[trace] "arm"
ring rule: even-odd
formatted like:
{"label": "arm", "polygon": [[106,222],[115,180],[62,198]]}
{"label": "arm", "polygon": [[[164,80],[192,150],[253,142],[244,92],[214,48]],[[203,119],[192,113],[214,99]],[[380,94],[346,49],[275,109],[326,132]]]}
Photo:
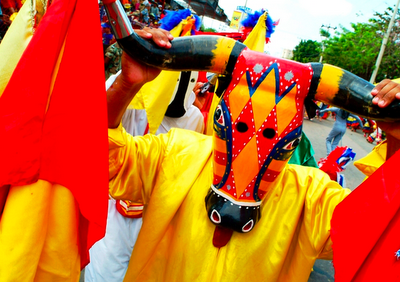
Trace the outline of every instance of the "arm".
{"label": "arm", "polygon": [[196,98],[193,104],[195,106],[201,110],[204,104],[205,100],[204,93],[202,96],[200,93],[201,89],[204,84],[205,83],[199,82],[197,82],[193,89],[194,95],[195,93]]}
{"label": "arm", "polygon": [[334,107],[329,107],[331,108],[327,108],[323,110],[320,110],[319,113],[321,114],[327,112],[337,112],[338,110],[338,108]]}
{"label": "arm", "polygon": [[360,126],[360,128],[364,128],[364,124],[362,120],[356,115],[351,114],[349,115],[356,119]]}
{"label": "arm", "polygon": [[[385,79],[378,84],[371,92],[372,96],[374,96],[372,102],[382,108],[386,107],[395,100],[400,98],[400,84],[399,84],[388,79]],[[377,126],[386,132],[387,138],[387,155],[386,159],[389,159],[400,147],[400,122],[377,122]]]}
{"label": "arm", "polygon": [[105,56],[104,61],[104,66],[107,71],[107,68],[109,64],[111,59],[109,58],[111,57]]}
{"label": "arm", "polygon": [[[125,53],[123,53],[121,64],[122,71],[113,84],[107,91],[108,123],[108,128],[117,128],[121,121],[122,116],[130,102],[145,83],[151,81],[161,72],[157,69],[146,66],[132,59]],[[170,48],[172,43],[168,42],[173,39],[172,35],[167,31],[160,29],[154,29],[146,28],[142,30],[137,30],[138,35],[146,39],[152,39],[159,47]]]}

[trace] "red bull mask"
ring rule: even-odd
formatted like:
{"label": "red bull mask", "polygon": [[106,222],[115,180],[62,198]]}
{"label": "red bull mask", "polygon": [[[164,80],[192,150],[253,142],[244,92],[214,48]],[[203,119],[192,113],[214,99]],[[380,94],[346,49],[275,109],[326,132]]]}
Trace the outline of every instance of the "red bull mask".
{"label": "red bull mask", "polygon": [[239,57],[233,73],[231,82],[215,111],[214,118],[214,149],[213,170],[214,174],[213,183],[206,198],[206,206],[209,218],[214,224],[229,228],[239,232],[250,232],[261,217],[260,209],[262,201],[277,177],[284,168],[293,152],[300,142],[303,116],[303,102],[308,93],[313,72],[311,66],[303,65],[293,65],[288,61],[271,57],[265,61],[265,54],[244,50]]}
{"label": "red bull mask", "polygon": [[132,29],[119,1],[111,0],[103,0],[115,36],[119,44],[129,56],[147,65],[166,70],[186,71],[191,70],[212,72],[224,76],[227,87],[214,115],[214,137],[213,182],[205,199],[208,218],[217,226],[213,237],[224,237],[218,244],[213,240],[215,246],[222,246],[228,241],[233,231],[245,233],[254,229],[261,216],[262,202],[287,163],[300,140],[305,101],[318,100],[368,119],[389,121],[400,120],[400,102],[394,103],[384,109],[372,104],[372,97],[370,93],[374,86],[367,81],[349,72],[334,66],[318,63],[303,64],[298,62],[276,58],[263,53],[251,51],[245,45],[230,38],[218,36],[191,36],[175,38],[171,43],[172,47],[168,50],[159,47],[137,36]]}

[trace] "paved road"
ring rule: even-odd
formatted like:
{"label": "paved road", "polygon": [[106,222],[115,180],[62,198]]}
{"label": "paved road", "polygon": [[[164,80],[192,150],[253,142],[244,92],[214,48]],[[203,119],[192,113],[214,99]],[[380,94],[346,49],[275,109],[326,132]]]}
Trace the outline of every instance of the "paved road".
{"label": "paved road", "polygon": [[[304,120],[303,126],[303,130],[311,141],[315,153],[315,157],[317,161],[321,158],[326,156],[326,150],[325,139],[332,128],[334,120],[329,118],[326,120],[319,121],[315,119],[311,121],[309,120]],[[363,157],[371,151],[374,146],[366,141],[360,129],[358,132],[353,132],[347,128],[347,131],[339,145],[343,146],[347,146],[353,149],[356,154],[355,161]],[[317,260],[314,266],[313,271],[310,276],[308,282],[323,282],[334,281],[334,270],[331,261]],[[342,174],[345,176],[347,187],[353,190],[362,182],[365,177],[351,162]]]}

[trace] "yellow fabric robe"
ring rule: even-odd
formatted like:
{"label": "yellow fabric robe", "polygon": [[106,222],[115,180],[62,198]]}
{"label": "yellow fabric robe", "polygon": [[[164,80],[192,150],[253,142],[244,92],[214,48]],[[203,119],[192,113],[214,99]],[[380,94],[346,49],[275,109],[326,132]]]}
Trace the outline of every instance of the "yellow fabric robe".
{"label": "yellow fabric robe", "polygon": [[117,129],[109,130],[110,193],[114,198],[135,201],[142,198],[145,206],[143,217],[143,225],[134,249],[124,281],[207,281],[307,281],[316,258],[331,259],[330,220],[335,206],[349,194],[350,190],[344,189],[318,169],[288,164],[277,179],[274,186],[263,201],[262,217],[251,233],[234,233],[226,246],[219,249],[213,246],[212,241],[215,225],[208,219],[204,200],[213,178],[212,167],[212,137],[178,129],[172,129],[169,133],[156,136],[130,137],[121,126]]}
{"label": "yellow fabric robe", "polygon": [[[9,192],[7,187],[0,187],[0,211],[4,204],[4,211],[0,218],[0,282],[16,281],[21,282],[43,281],[74,282],[79,280],[80,274],[80,259],[78,247],[78,208],[72,194],[66,187],[43,180],[39,180],[35,183],[27,185],[10,187]],[[26,1],[7,32],[0,46],[0,98],[16,66],[33,35],[32,18],[32,1]],[[36,15],[35,19],[37,25],[46,11],[43,6],[45,2],[37,0],[35,4]]]}
{"label": "yellow fabric robe", "polygon": [[354,165],[362,172],[368,177],[373,173],[385,162],[386,158],[387,149],[387,145],[386,141],[385,141],[374,147],[372,151],[369,154],[362,158],[354,162]]}

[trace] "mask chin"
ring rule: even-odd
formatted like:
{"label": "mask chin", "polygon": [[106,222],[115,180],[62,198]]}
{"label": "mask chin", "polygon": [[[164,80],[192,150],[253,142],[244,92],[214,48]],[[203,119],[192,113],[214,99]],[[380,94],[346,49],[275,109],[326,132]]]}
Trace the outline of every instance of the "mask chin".
{"label": "mask chin", "polygon": [[218,192],[215,188],[211,187],[205,199],[206,207],[209,219],[216,225],[231,229],[237,232],[244,233],[250,232],[254,227],[261,217],[260,208],[261,202],[253,203],[241,203],[233,201],[229,199],[220,192]]}

